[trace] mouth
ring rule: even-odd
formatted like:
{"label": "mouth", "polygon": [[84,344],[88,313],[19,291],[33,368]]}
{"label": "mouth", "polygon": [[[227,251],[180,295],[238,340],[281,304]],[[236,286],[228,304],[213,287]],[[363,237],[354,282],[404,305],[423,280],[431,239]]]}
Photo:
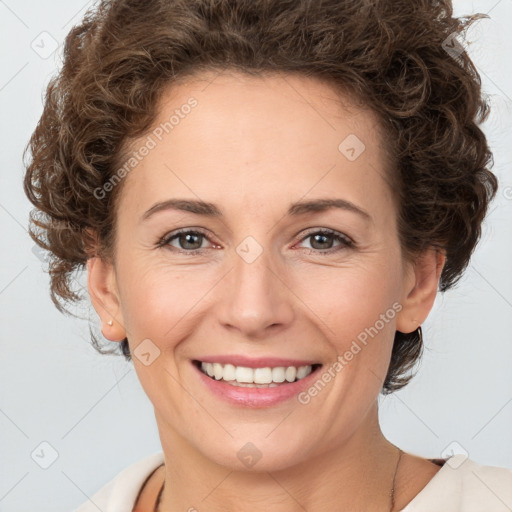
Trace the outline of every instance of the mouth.
{"label": "mouth", "polygon": [[231,386],[251,388],[271,388],[283,386],[297,382],[307,377],[318,370],[322,365],[318,363],[316,364],[297,366],[268,366],[256,368],[216,362],[205,362],[194,359],[193,364],[205,375],[215,381],[220,381]]}

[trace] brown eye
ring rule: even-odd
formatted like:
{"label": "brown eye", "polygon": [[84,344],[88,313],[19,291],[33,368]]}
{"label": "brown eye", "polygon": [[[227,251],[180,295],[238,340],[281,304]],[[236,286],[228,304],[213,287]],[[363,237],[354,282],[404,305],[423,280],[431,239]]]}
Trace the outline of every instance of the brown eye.
{"label": "brown eye", "polygon": [[192,233],[179,234],[177,238],[181,247],[179,248],[188,249],[198,249],[201,247],[203,238],[204,238],[202,234]]}
{"label": "brown eye", "polygon": [[[322,254],[323,253],[330,253],[353,246],[352,240],[340,233],[329,230],[322,230],[320,231],[312,232],[303,238],[302,241],[310,239],[310,247],[305,249],[313,249],[309,252]],[[334,240],[339,242],[338,246],[333,246]]]}
{"label": "brown eye", "polygon": [[308,236],[311,238],[311,246],[316,249],[328,249],[332,247],[333,241],[333,236],[326,234],[316,234]]}
{"label": "brown eye", "polygon": [[[160,247],[170,247],[171,249],[175,249],[182,252],[189,252],[200,251],[205,248],[202,245],[203,240],[207,239],[206,235],[202,232],[191,230],[181,230],[173,233],[168,236],[164,237],[158,245]],[[176,240],[177,242],[177,246],[170,243]]]}

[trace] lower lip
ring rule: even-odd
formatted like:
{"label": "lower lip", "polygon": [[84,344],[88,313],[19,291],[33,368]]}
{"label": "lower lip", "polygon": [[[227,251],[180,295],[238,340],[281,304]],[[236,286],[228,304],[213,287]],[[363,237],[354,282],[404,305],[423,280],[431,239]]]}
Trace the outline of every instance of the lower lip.
{"label": "lower lip", "polygon": [[198,374],[200,379],[213,394],[232,404],[246,407],[255,408],[269,407],[290,399],[297,395],[301,392],[308,388],[317,377],[318,371],[322,366],[318,367],[306,377],[300,380],[270,388],[251,388],[233,385],[221,380],[216,380],[211,378],[205,374],[197,367],[195,363],[191,363]]}

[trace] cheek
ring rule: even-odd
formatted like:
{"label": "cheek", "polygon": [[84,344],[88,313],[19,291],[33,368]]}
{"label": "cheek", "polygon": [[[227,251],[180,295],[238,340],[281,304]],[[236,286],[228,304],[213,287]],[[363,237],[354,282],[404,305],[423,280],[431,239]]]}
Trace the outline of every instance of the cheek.
{"label": "cheek", "polygon": [[[336,339],[342,344],[346,343],[349,338],[355,338],[359,333],[373,326],[384,314],[390,322],[386,322],[386,326],[393,323],[395,312],[392,308],[393,303],[398,299],[397,275],[393,272],[392,266],[388,266],[386,273],[380,272],[377,266],[368,265],[343,268],[320,268],[301,276],[295,286],[297,293],[318,317],[322,320],[329,338]],[[378,322],[379,330],[387,330]]]}
{"label": "cheek", "polygon": [[159,346],[163,348],[164,342],[169,343],[174,340],[178,341],[186,326],[190,327],[190,323],[201,309],[201,303],[207,302],[207,292],[212,288],[216,281],[214,272],[196,269],[192,267],[164,265],[147,261],[145,265],[127,262],[120,278],[124,284],[122,300],[124,317],[128,331],[137,339],[151,338]]}
{"label": "cheek", "polygon": [[322,321],[323,334],[329,345],[333,366],[328,366],[325,371],[330,370],[330,377],[326,376],[334,385],[332,399],[345,402],[349,399],[355,408],[359,399],[361,408],[377,394],[388,368],[395,331],[395,316],[399,307],[397,291],[397,276],[390,261],[387,274],[379,271],[379,265],[369,265],[361,267],[330,269],[329,275],[322,278],[318,275],[306,284],[323,284],[323,286],[308,287],[310,293],[306,302]]}

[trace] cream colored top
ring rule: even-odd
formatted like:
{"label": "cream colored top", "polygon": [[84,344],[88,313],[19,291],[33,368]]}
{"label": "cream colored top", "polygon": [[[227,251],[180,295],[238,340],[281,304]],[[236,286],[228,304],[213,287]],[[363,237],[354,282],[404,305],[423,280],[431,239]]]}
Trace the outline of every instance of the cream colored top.
{"label": "cream colored top", "polygon": [[[481,465],[459,454],[449,457],[441,468],[420,492],[401,512],[512,512],[512,469]],[[146,479],[156,468],[164,463],[164,452],[157,452],[138,461],[123,470],[89,499],[72,512],[132,512],[139,493]]]}

